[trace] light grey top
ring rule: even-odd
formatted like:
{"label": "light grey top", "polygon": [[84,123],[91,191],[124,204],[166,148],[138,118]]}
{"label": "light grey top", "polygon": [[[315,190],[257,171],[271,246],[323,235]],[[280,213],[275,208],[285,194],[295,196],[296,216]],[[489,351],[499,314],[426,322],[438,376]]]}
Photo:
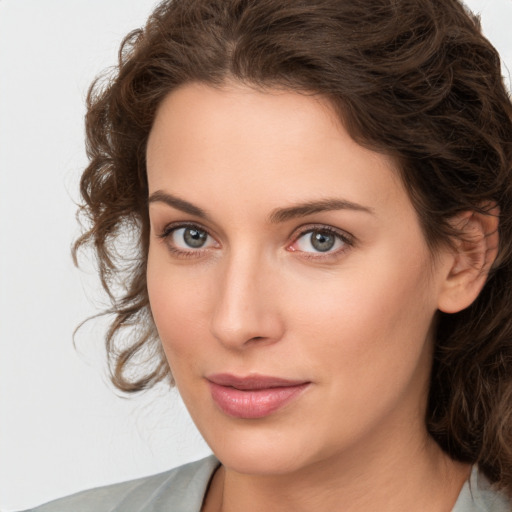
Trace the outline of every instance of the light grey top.
{"label": "light grey top", "polygon": [[507,499],[504,495],[492,489],[491,485],[485,476],[474,465],[469,479],[464,485],[452,512],[512,512],[512,502]]}
{"label": "light grey top", "polygon": [[[213,455],[206,458],[163,473],[139,479],[81,492],[46,504],[26,512],[200,512],[204,496],[211,477],[220,463]],[[501,494],[493,490],[485,477],[474,466],[469,480],[465,484],[452,512],[512,512],[512,504]]]}

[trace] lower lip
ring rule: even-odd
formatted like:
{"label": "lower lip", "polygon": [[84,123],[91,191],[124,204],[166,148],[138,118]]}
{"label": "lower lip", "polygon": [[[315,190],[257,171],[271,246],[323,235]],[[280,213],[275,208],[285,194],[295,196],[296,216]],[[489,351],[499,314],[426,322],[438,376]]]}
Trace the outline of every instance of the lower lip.
{"label": "lower lip", "polygon": [[246,419],[255,419],[267,416],[280,409],[290,402],[305,390],[310,385],[307,383],[298,385],[252,390],[240,390],[232,387],[216,384],[210,381],[209,383],[212,397],[217,406],[227,415],[234,417]]}

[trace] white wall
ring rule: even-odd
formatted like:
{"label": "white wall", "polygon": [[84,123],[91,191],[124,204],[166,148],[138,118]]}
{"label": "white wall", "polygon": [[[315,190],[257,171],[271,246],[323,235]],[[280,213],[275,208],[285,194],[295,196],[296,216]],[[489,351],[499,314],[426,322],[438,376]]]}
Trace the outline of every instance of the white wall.
{"label": "white wall", "polygon": [[[209,453],[192,425],[175,393],[162,390],[129,400],[118,398],[108,385],[104,365],[101,322],[86,327],[77,338],[78,350],[73,349],[71,337],[74,327],[87,316],[97,312],[97,284],[91,267],[84,273],[73,268],[69,254],[70,243],[78,232],[74,217],[78,175],[86,162],[83,147],[83,106],[86,89],[92,78],[107,65],[114,64],[119,42],[124,34],[143,23],[155,0],[0,0],[0,415],[0,508],[5,511],[25,508],[85,488],[161,471]],[[512,0],[472,0],[467,3],[482,14],[484,29],[512,70]]]}

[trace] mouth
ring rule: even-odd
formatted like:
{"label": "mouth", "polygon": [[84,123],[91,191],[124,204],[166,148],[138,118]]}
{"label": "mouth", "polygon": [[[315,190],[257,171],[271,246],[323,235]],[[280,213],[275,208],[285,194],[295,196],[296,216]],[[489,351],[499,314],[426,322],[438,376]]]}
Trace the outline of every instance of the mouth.
{"label": "mouth", "polygon": [[207,377],[213,401],[226,415],[244,419],[256,419],[265,417],[277,411],[299,396],[312,383],[308,381],[289,380],[276,377],[255,375],[240,377],[229,374],[216,374]]}

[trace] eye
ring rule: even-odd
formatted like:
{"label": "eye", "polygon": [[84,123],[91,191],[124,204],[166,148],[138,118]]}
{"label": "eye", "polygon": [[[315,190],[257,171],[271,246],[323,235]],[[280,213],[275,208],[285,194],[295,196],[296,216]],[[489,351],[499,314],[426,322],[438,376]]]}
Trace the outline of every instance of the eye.
{"label": "eye", "polygon": [[194,249],[198,249],[203,247],[207,244],[209,236],[207,232],[196,227],[183,227],[173,230],[171,237],[172,241],[176,247],[186,249],[190,248]]}
{"label": "eye", "polygon": [[325,227],[321,227],[314,229],[310,229],[301,233],[290,247],[289,250],[313,254],[317,253],[319,255],[323,253],[332,254],[342,251],[352,245],[352,243],[349,237],[331,228]]}
{"label": "eye", "polygon": [[194,253],[198,253],[203,249],[219,246],[216,240],[204,229],[196,225],[182,225],[174,226],[170,225],[158,236],[165,241],[168,247],[172,252],[184,255]]}

